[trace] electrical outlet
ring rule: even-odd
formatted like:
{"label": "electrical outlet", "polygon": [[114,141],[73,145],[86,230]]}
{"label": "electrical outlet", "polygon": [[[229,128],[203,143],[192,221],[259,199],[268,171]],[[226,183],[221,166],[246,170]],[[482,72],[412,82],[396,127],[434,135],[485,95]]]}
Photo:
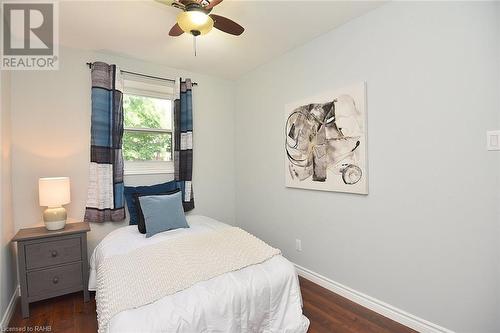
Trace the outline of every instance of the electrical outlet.
{"label": "electrical outlet", "polygon": [[300,239],[296,239],[296,250],[300,252],[301,251],[302,251],[301,239],[300,241]]}

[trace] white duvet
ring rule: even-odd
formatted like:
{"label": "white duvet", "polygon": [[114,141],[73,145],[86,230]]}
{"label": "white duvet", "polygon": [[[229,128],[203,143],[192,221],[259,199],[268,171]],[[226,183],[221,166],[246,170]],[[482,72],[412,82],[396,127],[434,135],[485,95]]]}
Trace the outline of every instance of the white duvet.
{"label": "white duvet", "polygon": [[[199,282],[190,288],[162,298],[155,302],[133,309],[120,312],[112,318],[107,327],[107,333],[132,332],[181,332],[185,333],[220,332],[267,332],[294,332],[301,333],[306,332],[309,325],[308,319],[302,315],[301,296],[296,273],[292,264],[281,256],[276,256],[263,263],[250,266],[234,272],[230,272],[206,281]],[[106,236],[96,248],[91,258],[89,286],[90,290],[96,290],[96,270],[103,259],[118,254],[123,254],[145,246],[175,238],[181,235],[201,233],[214,229],[227,227],[227,225],[207,217],[199,216],[187,216],[190,229],[179,229],[161,233],[147,239],[139,233],[136,226],[129,226],[117,229]]]}

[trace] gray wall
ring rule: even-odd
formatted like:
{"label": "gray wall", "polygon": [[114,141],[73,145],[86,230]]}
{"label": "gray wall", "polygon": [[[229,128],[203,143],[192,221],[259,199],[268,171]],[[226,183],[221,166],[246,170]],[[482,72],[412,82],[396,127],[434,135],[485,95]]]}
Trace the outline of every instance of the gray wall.
{"label": "gray wall", "polygon": [[12,188],[11,183],[11,141],[10,137],[11,129],[11,114],[10,101],[11,83],[10,72],[0,71],[0,172],[0,321],[5,312],[16,287],[16,269],[14,265],[14,253],[13,246],[10,241],[14,234],[14,224],[12,216],[12,211],[11,192]]}
{"label": "gray wall", "polygon": [[[248,74],[237,82],[236,145],[236,213],[238,224],[284,251],[285,256],[294,262],[343,284],[435,323],[460,332],[486,333],[500,331],[498,298],[499,264],[499,199],[500,153],[485,151],[485,130],[498,128],[500,105],[499,3],[465,3],[397,2],[387,4],[278,58]],[[369,164],[369,196],[291,189],[284,187],[283,146],[284,104],[339,87],[362,81],[367,81]],[[303,252],[295,252],[295,237],[302,240]]]}

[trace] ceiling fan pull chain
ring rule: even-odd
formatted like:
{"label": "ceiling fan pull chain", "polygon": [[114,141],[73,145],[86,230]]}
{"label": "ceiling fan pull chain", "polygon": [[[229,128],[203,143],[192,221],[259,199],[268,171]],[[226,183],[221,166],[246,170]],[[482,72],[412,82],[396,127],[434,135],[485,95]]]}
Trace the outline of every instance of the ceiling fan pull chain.
{"label": "ceiling fan pull chain", "polygon": [[194,54],[195,58],[197,55],[197,51],[196,38],[197,40],[196,36],[193,36],[193,42]]}

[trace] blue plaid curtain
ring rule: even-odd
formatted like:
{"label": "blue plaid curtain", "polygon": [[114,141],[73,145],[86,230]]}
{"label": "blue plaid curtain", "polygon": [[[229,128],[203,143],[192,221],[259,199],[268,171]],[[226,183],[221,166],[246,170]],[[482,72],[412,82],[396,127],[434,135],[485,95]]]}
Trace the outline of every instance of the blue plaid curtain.
{"label": "blue plaid curtain", "polygon": [[90,222],[120,221],[125,219],[124,197],[122,143],[123,129],[123,96],[121,90],[121,82],[118,78],[120,73],[116,65],[110,65],[100,62],[94,62],[91,68],[92,88],[91,92],[92,104],[91,127],[91,139],[89,179],[87,202],[84,220]]}
{"label": "blue plaid curtain", "polygon": [[184,210],[187,211],[194,209],[194,198],[192,184],[193,152],[193,126],[192,103],[192,83],[190,79],[182,80],[181,78],[179,96],[174,102],[174,119],[175,123],[174,136],[174,152],[175,174],[175,180],[180,184],[183,194],[183,202]]}

